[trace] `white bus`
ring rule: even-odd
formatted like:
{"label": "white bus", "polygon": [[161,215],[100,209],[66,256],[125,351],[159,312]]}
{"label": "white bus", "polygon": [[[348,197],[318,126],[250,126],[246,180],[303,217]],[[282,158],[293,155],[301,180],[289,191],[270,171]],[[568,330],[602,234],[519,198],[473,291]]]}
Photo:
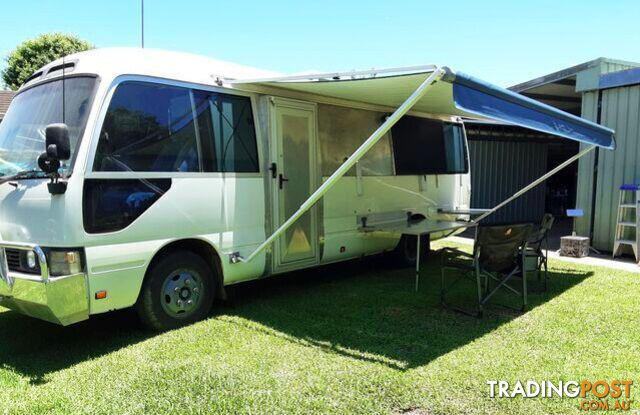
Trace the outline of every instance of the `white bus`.
{"label": "white bus", "polygon": [[532,111],[546,111],[552,122],[545,123],[529,115],[507,110],[487,99],[478,111],[460,88],[481,85],[470,78],[433,65],[375,71],[283,77],[260,70],[181,53],[141,49],[99,49],[68,56],[37,71],[18,92],[0,127],[0,305],[28,315],[64,325],[87,319],[91,315],[133,306],[146,326],[162,330],[204,319],[215,299],[224,298],[224,286],[284,272],[389,251],[407,264],[416,260],[414,241],[383,225],[402,219],[435,223],[429,238],[437,239],[460,228],[443,224],[468,218],[470,195],[469,163],[462,115],[508,121],[603,147],[612,146],[612,131],[496,88],[492,97]]}

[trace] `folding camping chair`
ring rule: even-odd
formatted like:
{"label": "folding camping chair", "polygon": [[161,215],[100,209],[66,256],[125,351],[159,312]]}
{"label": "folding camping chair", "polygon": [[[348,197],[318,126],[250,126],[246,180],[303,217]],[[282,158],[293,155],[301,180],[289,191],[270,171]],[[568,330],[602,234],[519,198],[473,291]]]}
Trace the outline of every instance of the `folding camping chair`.
{"label": "folding camping chair", "polygon": [[[529,239],[525,253],[525,262],[527,258],[534,259],[535,257],[535,270],[538,275],[538,280],[540,280],[542,268],[544,267],[544,291],[547,291],[548,267],[548,232],[553,225],[555,219],[553,215],[548,213],[543,216],[542,221],[538,228]],[[544,251],[543,248],[543,242],[544,244]]]}
{"label": "folding camping chair", "polygon": [[[499,289],[503,287],[518,296],[522,297],[522,311],[526,311],[527,303],[527,288],[526,273],[524,261],[527,244],[532,228],[532,224],[515,224],[517,225],[480,226],[476,230],[473,253],[469,254],[452,248],[445,248],[441,258],[441,299],[443,306],[448,307],[445,296],[461,279],[468,279],[475,282],[477,293],[478,305],[477,316],[482,318],[484,306]],[[445,288],[445,273],[446,269],[455,269],[462,272],[455,281]],[[522,290],[518,291],[506,282],[515,277],[520,277],[522,281]],[[495,280],[496,284],[489,293],[489,280]],[[462,309],[454,308],[466,314],[473,314]]]}

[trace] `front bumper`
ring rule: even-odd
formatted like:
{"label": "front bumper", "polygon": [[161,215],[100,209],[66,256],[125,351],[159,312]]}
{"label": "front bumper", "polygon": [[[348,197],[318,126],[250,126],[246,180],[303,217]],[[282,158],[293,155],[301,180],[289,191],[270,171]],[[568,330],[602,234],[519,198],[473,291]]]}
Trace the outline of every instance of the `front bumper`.
{"label": "front bumper", "polygon": [[[49,276],[47,260],[44,251],[38,245],[23,243],[0,242],[0,305],[29,316],[63,325],[67,325],[87,319],[89,315],[89,303],[87,278],[84,273],[54,277]],[[26,274],[9,271],[5,254],[5,248],[34,251],[38,259],[41,271],[39,275]]]}

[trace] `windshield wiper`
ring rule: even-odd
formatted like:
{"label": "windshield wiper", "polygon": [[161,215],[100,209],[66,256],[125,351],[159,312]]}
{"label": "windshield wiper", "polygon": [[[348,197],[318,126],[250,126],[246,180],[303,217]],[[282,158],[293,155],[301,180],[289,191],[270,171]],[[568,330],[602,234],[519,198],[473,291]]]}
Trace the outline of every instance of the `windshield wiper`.
{"label": "windshield wiper", "polygon": [[46,178],[50,177],[41,170],[34,169],[32,170],[25,170],[9,176],[0,176],[0,184],[4,184],[4,183],[12,181],[29,179],[42,178]]}

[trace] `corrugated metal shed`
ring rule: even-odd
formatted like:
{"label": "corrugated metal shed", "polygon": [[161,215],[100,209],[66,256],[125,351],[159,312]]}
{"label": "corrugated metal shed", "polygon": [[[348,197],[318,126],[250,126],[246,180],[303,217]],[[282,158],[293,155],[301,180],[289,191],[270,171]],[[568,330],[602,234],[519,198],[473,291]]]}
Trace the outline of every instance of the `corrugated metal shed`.
{"label": "corrugated metal shed", "polygon": [[[514,86],[513,89],[522,93],[535,92],[548,83],[556,83],[566,86],[574,84],[574,91],[581,96],[581,116],[612,128],[616,131],[616,149],[612,151],[597,149],[580,159],[578,169],[576,207],[584,211],[584,217],[576,219],[576,231],[579,235],[592,236],[592,246],[600,250],[611,251],[613,246],[619,196],[619,185],[626,183],[640,183],[640,72],[638,63],[600,58],[586,63]],[[551,96],[547,102],[553,105],[566,97]],[[570,98],[575,99],[576,94],[572,94]],[[581,145],[580,150],[584,149],[586,145]]]}
{"label": "corrugated metal shed", "polygon": [[601,123],[616,130],[616,151],[600,151],[598,162],[598,183],[596,192],[595,207],[597,219],[594,223],[592,244],[597,248],[609,251],[613,249],[614,236],[617,218],[617,208],[619,200],[619,186],[625,183],[640,183],[640,89],[639,85],[634,86],[615,88],[602,91],[602,104]]}
{"label": "corrugated metal shed", "polygon": [[[613,246],[619,196],[619,185],[626,183],[640,183],[640,143],[640,86],[632,82],[628,85],[620,85],[614,88],[599,89],[600,77],[608,77],[617,69],[626,72],[631,68],[620,65],[609,65],[602,68],[602,72],[598,77],[598,89],[583,92],[582,116],[616,130],[616,151],[598,150],[582,158],[579,165],[578,182],[578,207],[585,211],[585,216],[576,222],[576,231],[583,235],[592,235],[592,244],[595,248],[606,251],[611,251]],[[594,180],[594,170],[597,175],[596,194],[593,198]],[[597,159],[597,170],[594,168]],[[596,217],[592,217],[594,211]]]}
{"label": "corrugated metal shed", "polygon": [[[504,200],[520,189],[545,173],[547,166],[547,144],[543,142],[533,142],[522,139],[490,139],[474,134],[474,129],[470,128],[467,132],[469,143],[472,188],[471,197],[471,206],[475,208],[491,208]],[[539,222],[544,214],[545,204],[545,184],[543,183],[485,219],[482,223],[504,223]]]}
{"label": "corrugated metal shed", "polygon": [[[578,171],[576,204],[576,208],[582,209],[584,213],[583,217],[576,218],[575,223],[575,227],[577,235],[590,236],[590,225],[592,220],[594,175],[594,165],[598,148],[587,154],[580,159],[578,163]],[[583,94],[582,103],[582,117],[597,122],[598,116],[598,91],[591,91]],[[584,144],[580,144],[580,152],[588,147]]]}

